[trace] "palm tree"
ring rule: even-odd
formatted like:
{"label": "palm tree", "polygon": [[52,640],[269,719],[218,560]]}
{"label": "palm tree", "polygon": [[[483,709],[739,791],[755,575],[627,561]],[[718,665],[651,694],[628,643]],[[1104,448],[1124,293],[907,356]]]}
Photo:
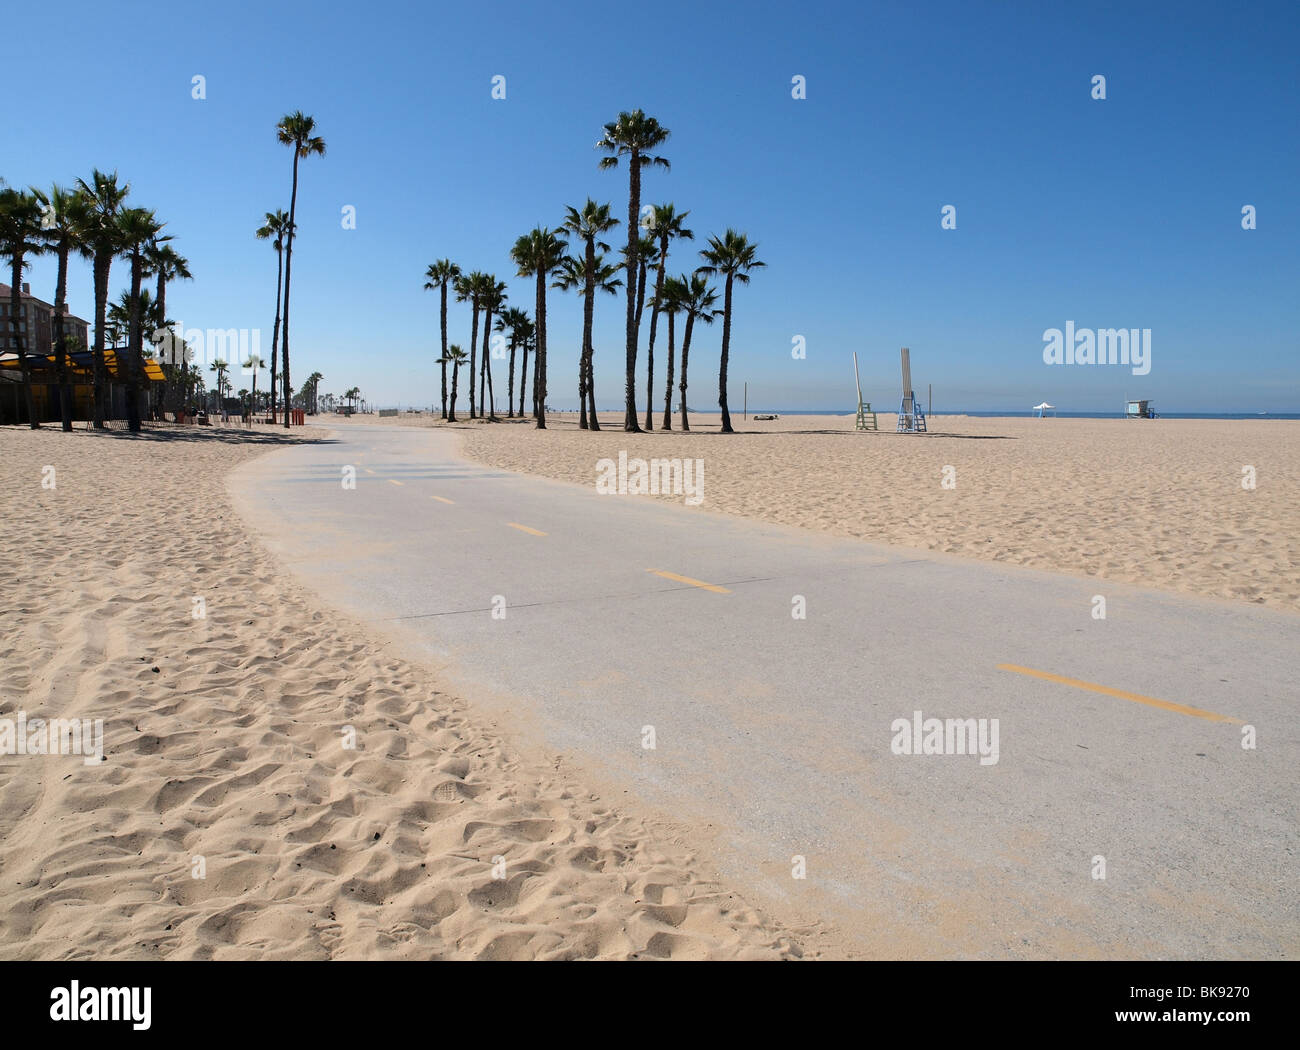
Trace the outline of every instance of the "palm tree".
{"label": "palm tree", "polygon": [[470,393],[469,399],[470,419],[476,418],[476,385],[478,325],[486,275],[479,271],[474,271],[468,274],[462,274],[455,278],[453,286],[457,301],[470,302],[472,314],[472,326],[469,357]]}
{"label": "palm tree", "polygon": [[286,391],[285,427],[289,428],[291,417],[289,396],[290,382],[290,295],[292,252],[296,226],[296,204],[299,160],[314,155],[323,156],[327,150],[323,138],[315,135],[315,120],[299,111],[284,116],[277,126],[278,140],[283,144],[290,146],[293,152],[293,171],[289,221],[285,251],[283,306],[283,380]]}
{"label": "palm tree", "polygon": [[[145,260],[146,274],[154,276],[156,280],[155,307],[158,313],[158,320],[155,330],[165,334],[170,330],[171,321],[166,317],[166,294],[168,284],[174,280],[191,280],[192,275],[188,267],[188,260],[183,257],[168,243],[170,237],[160,237],[155,240],[146,253]],[[164,369],[166,377],[164,392],[164,404],[168,411],[175,411],[176,367],[174,361]],[[181,369],[187,367],[182,350]],[[172,350],[176,346],[173,339]]]}
{"label": "palm tree", "polygon": [[[584,327],[579,369],[580,428],[588,428],[588,401],[590,401],[590,429],[600,430],[596,417],[592,379],[593,367],[592,322],[596,284],[600,278],[601,267],[596,263],[596,252],[609,252],[609,245],[599,238],[619,224],[618,220],[611,215],[610,204],[598,205],[589,197],[581,211],[571,206],[567,208],[565,221],[562,227],[583,242],[584,252],[581,262],[584,296]],[[604,287],[607,280],[601,286],[608,291],[614,291],[614,286]]]}
{"label": "palm tree", "polygon": [[441,364],[451,363],[453,367],[449,412],[447,418],[448,422],[456,422],[455,411],[457,396],[459,366],[466,361],[466,353],[457,345],[453,344],[449,347],[446,355],[437,362]]}
{"label": "palm tree", "polygon": [[678,278],[667,277],[657,282],[658,288],[652,299],[652,307],[656,314],[661,313],[667,315],[668,334],[667,381],[665,395],[665,404],[662,426],[663,430],[671,430],[671,399],[673,390],[675,339],[675,317],[681,308],[681,303],[686,291],[686,282]]}
{"label": "palm tree", "polygon": [[111,265],[118,252],[119,233],[116,218],[130,190],[130,184],[119,186],[117,173],[108,174],[93,168],[90,183],[78,178],[77,188],[85,197],[89,214],[86,241],[91,252],[95,293],[95,344],[92,356],[94,377],[93,422],[97,429],[103,429],[105,414],[106,378],[104,364],[104,340]]}
{"label": "palm tree", "polygon": [[356,402],[360,399],[361,393],[358,387],[354,386],[344,392],[343,396],[348,402],[350,408],[354,408]]}
{"label": "palm tree", "polygon": [[605,255],[589,252],[587,258],[572,256],[562,260],[554,287],[566,290],[581,289],[584,296],[584,314],[583,345],[580,359],[579,380],[580,428],[600,430],[594,400],[594,354],[592,341],[594,300],[597,289],[614,295],[622,282],[617,276],[623,268],[606,262]]}
{"label": "palm tree", "polygon": [[142,369],[143,324],[145,319],[141,309],[141,294],[145,263],[145,254],[163,228],[152,210],[136,207],[122,210],[118,215],[118,225],[120,233],[120,252],[130,259],[131,269],[130,316],[129,320],[126,371],[128,397],[127,412],[129,432],[138,433],[141,428],[139,405],[140,374]]}
{"label": "palm tree", "polygon": [[281,209],[274,212],[265,212],[265,223],[256,232],[256,238],[265,240],[270,239],[277,254],[277,282],[276,305],[271,354],[271,412],[273,417],[276,410],[277,378],[277,354],[281,317],[281,301],[283,278],[284,248],[287,238],[289,215]]}
{"label": "palm tree", "polygon": [[251,400],[252,412],[256,413],[257,394],[256,396],[257,378],[257,372],[260,367],[264,366],[265,362],[256,354],[251,354],[249,358],[242,363],[243,369],[252,369],[252,396]]}
{"label": "palm tree", "polygon": [[505,309],[496,321],[495,330],[500,333],[509,332],[509,347],[510,351],[508,385],[508,418],[512,418],[514,414],[513,399],[516,353],[517,349],[525,340],[526,330],[532,327],[526,312],[518,308],[510,307]]}
{"label": "palm tree", "polygon": [[[673,203],[665,203],[653,207],[648,224],[649,235],[657,240],[657,273],[652,302],[652,309],[648,345],[646,430],[652,429],[652,411],[653,363],[659,307],[665,276],[669,245],[672,240],[693,239],[693,231],[683,225],[689,211],[678,214]],[[670,355],[668,387],[671,392],[671,349]],[[671,426],[671,417],[667,416],[666,428]]]}
{"label": "palm tree", "polygon": [[520,379],[519,418],[523,418],[524,412],[526,379],[528,372],[528,356],[530,351],[535,353],[536,347],[536,327],[530,320],[524,329],[522,339],[522,357]]}
{"label": "palm tree", "polygon": [[699,272],[711,275],[719,272],[726,277],[723,316],[723,328],[719,378],[719,402],[722,418],[721,433],[733,433],[728,409],[726,385],[731,331],[733,282],[750,283],[749,271],[766,265],[756,257],[757,245],[749,242],[746,236],[728,227],[723,237],[711,237],[707,248],[699,251],[706,263]]}
{"label": "palm tree", "polygon": [[316,371],[309,376],[303,389],[310,392],[305,395],[309,398],[311,406],[311,414],[315,415],[319,413],[318,392],[318,383],[324,378],[323,374]]}
{"label": "palm tree", "polygon": [[491,421],[496,421],[494,397],[492,390],[492,373],[489,350],[490,335],[494,313],[502,309],[507,299],[505,282],[498,282],[494,275],[484,275],[482,299],[482,307],[485,313],[483,346],[481,367],[486,377],[486,383],[480,382],[480,418],[484,415],[483,399],[486,395],[488,405],[487,416]]}
{"label": "palm tree", "polygon": [[442,355],[439,360],[441,367],[441,417],[447,420],[447,290],[448,284],[461,276],[460,267],[447,258],[431,264],[426,271],[425,290],[439,289],[441,300],[440,316],[441,328],[441,347]]}
{"label": "palm tree", "polygon": [[600,160],[600,168],[607,169],[617,167],[620,156],[628,156],[629,180],[629,201],[627,227],[628,241],[626,251],[627,280],[626,339],[626,409],[624,430],[639,433],[635,400],[635,369],[638,331],[636,305],[638,266],[638,216],[640,205],[641,167],[652,164],[667,169],[671,166],[666,159],[648,153],[669,139],[670,131],[639,109],[630,112],[621,112],[617,121],[604,125],[604,135],[595,147],[610,154]]}
{"label": "palm tree", "polygon": [[9,320],[21,372],[30,429],[38,429],[40,425],[36,415],[31,373],[27,358],[25,329],[35,330],[35,312],[32,326],[25,325],[22,303],[22,275],[29,257],[46,252],[46,242],[41,229],[41,206],[37,198],[28,192],[7,188],[0,191],[0,254],[10,259],[10,285]]}
{"label": "palm tree", "polygon": [[537,227],[518,239],[510,252],[519,276],[534,276],[536,280],[535,327],[536,331],[536,347],[534,369],[534,406],[538,429],[546,429],[545,411],[547,351],[546,312],[547,275],[561,264],[568,243],[559,232],[543,227]]}
{"label": "palm tree", "polygon": [[66,311],[68,260],[73,251],[83,256],[88,254],[85,239],[89,215],[83,194],[56,184],[46,193],[33,187],[33,192],[45,212],[42,225],[48,247],[57,256],[57,276],[55,300],[54,333],[56,364],[59,380],[62,431],[72,431],[73,396],[67,368],[67,340],[64,327]]}
{"label": "palm tree", "polygon": [[[674,292],[678,308],[687,316],[681,351],[681,375],[680,386],[682,431],[690,431],[687,413],[687,374],[689,350],[694,324],[698,320],[710,325],[721,311],[715,310],[717,291],[710,287],[702,269],[689,277],[683,273],[678,280],[680,287]],[[724,432],[729,432],[728,419],[724,400],[723,408]]]}
{"label": "palm tree", "polygon": [[218,411],[224,411],[224,393],[227,386],[227,376],[228,364],[224,360],[216,359],[209,365],[209,371],[215,373],[217,378],[217,389]]}

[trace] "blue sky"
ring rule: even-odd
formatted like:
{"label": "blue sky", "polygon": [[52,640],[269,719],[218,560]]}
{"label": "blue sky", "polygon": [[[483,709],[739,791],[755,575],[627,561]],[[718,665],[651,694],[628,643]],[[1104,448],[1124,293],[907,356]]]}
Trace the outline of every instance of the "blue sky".
{"label": "blue sky", "polygon": [[[596,3],[458,5],[287,3],[113,6],[73,1],[57,10],[26,4],[7,13],[6,36],[27,41],[5,81],[23,97],[0,125],[0,174],[12,185],[67,183],[97,167],[120,171],[137,203],[156,208],[196,277],[169,290],[169,313],[190,328],[260,328],[267,357],[274,309],[275,253],[252,235],[266,210],[288,206],[291,154],[274,139],[278,117],[298,107],[315,116],[329,152],[302,165],[294,277],[293,375],[324,372],[323,391],[358,385],[374,404],[430,404],[437,400],[437,296],[422,290],[424,267],[443,255],[507,281],[513,302],[532,311],[532,282],[515,276],[507,254],[516,237],[591,196],[626,216],[627,171],[599,172],[594,142],[620,110],[641,107],[671,129],[671,173],[648,172],[642,199],[688,209],[697,241],[679,246],[670,270],[694,269],[703,240],[731,225],[749,234],[767,265],[736,296],[731,373],[733,406],[748,379],[751,407],[853,410],[852,350],[859,352],[865,397],[890,409],[898,399],[898,346],[910,346],[917,389],[933,383],[936,409],[1023,409],[1045,398],[1066,410],[1108,410],[1141,395],[1167,411],[1300,411],[1299,96],[1295,61],[1300,23],[1295,4],[785,4],[660,3],[648,9]],[[1042,359],[1044,329],[1078,327],[1152,329],[1152,369],[1145,377],[1120,366],[1047,366]],[[574,404],[581,310],[576,294],[551,293],[551,403]],[[595,318],[597,401],[603,409],[622,404],[622,300],[602,297]],[[715,402],[720,325],[696,332],[690,402],[704,410]],[[90,267],[74,263],[70,299],[74,312],[92,315]],[[37,260],[28,276],[36,293],[53,299],[54,264]],[[469,343],[469,309],[451,308],[451,340]],[[940,229],[941,208],[957,207],[957,229]],[[1106,75],[1106,100],[1091,98],[1092,75]],[[806,76],[807,99],[791,98],[791,76]],[[506,76],[506,100],[491,99],[491,77]],[[1257,230],[1240,228],[1245,204],[1257,208]],[[206,77],[206,100],[191,98],[192,76]],[[356,207],[357,229],[341,228],[343,206]],[[791,359],[793,336],[806,339],[807,359]],[[656,403],[662,403],[662,341],[657,351]]]}

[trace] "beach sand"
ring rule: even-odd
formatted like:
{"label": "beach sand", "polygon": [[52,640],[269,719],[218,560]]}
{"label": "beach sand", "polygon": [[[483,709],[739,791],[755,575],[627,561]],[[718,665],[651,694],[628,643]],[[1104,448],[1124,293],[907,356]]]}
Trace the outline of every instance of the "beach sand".
{"label": "beach sand", "polygon": [[[601,413],[601,433],[578,431],[574,412],[551,416],[545,432],[528,423],[460,423],[466,455],[490,466],[594,486],[600,458],[693,458],[705,463],[704,500],[695,510],[740,515],[882,543],[1294,610],[1300,607],[1300,421],[1031,419],[937,416],[926,435],[894,434],[895,415],[879,414],[880,432],[855,432],[853,416],[788,416],[765,422],[733,416],[736,435],[720,435],[718,415],[691,415],[692,433],[625,434],[621,414]],[[365,421],[445,426],[424,415]],[[1254,468],[1255,488],[1243,488],[1246,467]],[[681,496],[642,496],[684,503]]]}
{"label": "beach sand", "polygon": [[[776,958],[815,954],[816,929],[792,934],[711,880],[699,853],[700,833],[600,796],[556,758],[517,752],[423,669],[389,655],[385,643],[316,604],[278,569],[231,508],[223,481],[230,468],[283,442],[321,433],[155,427],[146,437],[0,428],[3,530],[0,540],[0,664],[5,668],[0,717],[104,719],[105,762],[87,765],[80,756],[0,755],[0,958]],[[354,751],[342,746],[349,725],[358,733]]]}

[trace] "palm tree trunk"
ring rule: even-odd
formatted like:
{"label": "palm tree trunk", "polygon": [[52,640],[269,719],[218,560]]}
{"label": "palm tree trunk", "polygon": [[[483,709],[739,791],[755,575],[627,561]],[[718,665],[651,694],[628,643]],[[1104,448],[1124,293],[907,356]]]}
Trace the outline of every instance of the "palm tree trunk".
{"label": "palm tree trunk", "polygon": [[449,413],[447,418],[449,422],[456,422],[455,409],[457,397],[459,362],[454,362],[453,367],[452,382]]}
{"label": "palm tree trunk", "polygon": [[276,311],[273,332],[271,371],[270,399],[272,422],[277,408],[277,354],[281,320],[281,314],[283,278],[283,246],[278,250]]}
{"label": "palm tree trunk", "polygon": [[476,394],[475,375],[477,363],[477,342],[479,315],[479,306],[476,298],[472,302],[472,328],[469,372],[470,376],[470,390],[469,395],[470,419],[476,418]]}
{"label": "palm tree trunk", "polygon": [[[668,238],[663,234],[660,241],[660,256],[656,279],[648,343],[647,398],[646,430],[653,430],[652,408],[653,390],[653,358],[656,336],[660,302],[665,275]],[[670,392],[672,383],[670,374],[668,385]]]}
{"label": "palm tree trunk", "polygon": [[630,156],[627,261],[626,347],[625,404],[625,432],[640,432],[637,417],[635,378],[638,330],[636,319],[638,216],[640,201],[640,159],[638,150],[632,150]]}
{"label": "palm tree trunk", "polygon": [[725,288],[724,315],[719,377],[719,402],[722,420],[721,433],[734,433],[730,419],[727,400],[727,379],[732,303],[733,276],[728,274]]}
{"label": "palm tree trunk", "polygon": [[132,252],[131,265],[131,293],[126,354],[126,381],[128,402],[127,407],[128,428],[131,433],[140,433],[141,421],[139,403],[139,365],[142,354],[142,320],[140,314],[140,297],[142,285],[142,252],[138,247]]}
{"label": "palm tree trunk", "polygon": [[517,343],[517,338],[512,328],[510,347],[510,352],[508,382],[508,398],[507,403],[508,413],[507,418],[514,418],[514,403],[513,398]]}
{"label": "palm tree trunk", "polygon": [[[487,409],[486,416],[492,421],[497,421],[495,415],[495,406],[492,391],[492,371],[490,361],[490,337],[493,314],[492,308],[488,307],[486,314],[484,331],[483,356],[482,365],[486,379],[485,383],[480,393],[481,400],[485,395],[487,399]],[[480,404],[480,416],[484,416],[484,406]]]}
{"label": "palm tree trunk", "polygon": [[535,306],[537,342],[535,357],[534,399],[536,406],[537,429],[546,429],[546,415],[545,411],[547,350],[546,321],[546,270],[539,265],[536,277],[536,302]]}
{"label": "palm tree trunk", "polygon": [[103,429],[105,424],[106,369],[105,364],[105,331],[112,253],[100,250],[95,255],[93,264],[95,293],[95,337],[92,358],[93,380],[93,403],[92,410],[93,424],[96,429]]}
{"label": "palm tree trunk", "polygon": [[72,432],[72,393],[68,374],[65,326],[67,275],[70,246],[66,242],[60,245],[58,252],[58,269],[54,326],[55,332],[56,364],[59,380],[60,405],[62,431]]}
{"label": "palm tree trunk", "polygon": [[528,385],[528,340],[524,339],[524,355],[520,362],[519,369],[519,418],[524,418],[524,387]]}
{"label": "palm tree trunk", "polygon": [[680,408],[682,424],[681,429],[685,432],[690,430],[687,411],[687,373],[689,348],[693,327],[694,317],[688,314],[683,340],[681,354],[681,364],[682,370],[679,390],[681,401]]}
{"label": "palm tree trunk", "polygon": [[291,409],[290,396],[291,392],[289,347],[290,341],[290,296],[292,251],[295,232],[296,200],[298,178],[299,150],[295,147],[293,151],[293,171],[290,214],[285,255],[283,303],[282,385],[284,391],[285,411],[284,426],[288,429],[291,425]]}
{"label": "palm tree trunk", "polygon": [[444,420],[448,419],[448,409],[447,364],[446,360],[447,352],[447,280],[443,279],[440,286],[441,292],[440,324],[441,332],[441,416]]}
{"label": "palm tree trunk", "polygon": [[[671,430],[671,398],[673,386],[675,325],[674,324],[674,314],[667,314],[668,333],[667,382],[666,389],[663,422],[663,430]],[[654,322],[652,317],[651,338],[653,342]]]}
{"label": "palm tree trunk", "polygon": [[[639,265],[638,292],[636,308],[637,343],[639,348],[639,333],[641,321],[643,316],[645,287],[647,275],[647,269],[645,261],[641,260]],[[653,430],[653,422],[651,402],[653,381],[653,345],[648,348],[648,361],[646,429]]]}

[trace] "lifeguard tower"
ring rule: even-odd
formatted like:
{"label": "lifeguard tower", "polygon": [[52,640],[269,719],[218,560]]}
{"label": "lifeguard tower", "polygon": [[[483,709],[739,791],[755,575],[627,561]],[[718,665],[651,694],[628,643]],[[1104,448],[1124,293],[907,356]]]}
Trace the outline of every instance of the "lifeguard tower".
{"label": "lifeguard tower", "polygon": [[912,388],[910,369],[910,349],[904,346],[901,350],[902,396],[896,430],[900,433],[925,433],[927,428],[924,414],[916,402]]}
{"label": "lifeguard tower", "polygon": [[878,431],[877,415],[872,409],[870,403],[863,403],[856,352],[854,352],[855,379],[858,397],[858,406],[856,424],[856,429]]}
{"label": "lifeguard tower", "polygon": [[1155,412],[1151,407],[1151,400],[1128,400],[1126,403],[1126,419],[1153,419],[1158,417]]}

